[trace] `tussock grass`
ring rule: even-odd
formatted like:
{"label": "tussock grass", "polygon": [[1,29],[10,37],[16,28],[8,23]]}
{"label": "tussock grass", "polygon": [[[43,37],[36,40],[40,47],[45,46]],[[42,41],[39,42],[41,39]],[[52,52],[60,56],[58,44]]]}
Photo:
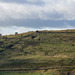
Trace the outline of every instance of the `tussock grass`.
{"label": "tussock grass", "polygon": [[23,68],[29,67],[30,68],[35,68],[39,67],[39,68],[43,67],[58,66],[75,66],[75,30],[64,30],[60,31],[43,31],[33,32],[29,32],[21,34],[14,35],[2,36],[0,38],[0,65],[1,69],[3,67],[9,67],[13,68],[13,67],[17,68],[16,67],[20,68],[24,67]]}

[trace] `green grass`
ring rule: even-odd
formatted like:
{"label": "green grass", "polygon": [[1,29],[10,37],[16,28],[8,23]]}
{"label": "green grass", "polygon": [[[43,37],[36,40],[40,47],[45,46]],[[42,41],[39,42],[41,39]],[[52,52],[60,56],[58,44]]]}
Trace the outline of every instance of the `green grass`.
{"label": "green grass", "polygon": [[52,74],[42,73],[37,73],[33,72],[35,73],[31,73],[19,72],[0,72],[0,75],[55,75],[51,73]]}
{"label": "green grass", "polygon": [[[2,36],[0,38],[0,68],[40,68],[44,67],[59,66],[75,66],[75,33],[71,33],[74,32],[75,32],[75,30],[66,30],[62,31],[40,31],[38,33],[34,32],[30,32],[16,35]],[[63,32],[64,32],[66,33],[61,33]],[[57,32],[61,32],[59,33]]]}

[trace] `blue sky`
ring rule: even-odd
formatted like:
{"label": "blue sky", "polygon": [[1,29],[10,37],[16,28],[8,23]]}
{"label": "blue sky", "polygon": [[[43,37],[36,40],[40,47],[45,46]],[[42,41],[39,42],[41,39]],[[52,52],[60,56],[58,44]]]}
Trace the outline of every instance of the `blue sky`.
{"label": "blue sky", "polygon": [[74,11],[75,7],[75,0],[0,0],[0,33],[7,35],[8,34],[15,34],[13,33],[18,32],[20,33],[29,31],[42,30],[53,30],[68,29],[75,29],[75,9]]}

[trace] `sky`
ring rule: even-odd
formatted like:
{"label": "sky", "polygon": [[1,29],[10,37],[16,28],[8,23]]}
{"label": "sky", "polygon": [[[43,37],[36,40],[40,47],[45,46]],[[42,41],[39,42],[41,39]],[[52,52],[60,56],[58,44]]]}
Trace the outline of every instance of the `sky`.
{"label": "sky", "polygon": [[30,31],[41,30],[55,30],[70,29],[75,29],[75,0],[0,0],[0,33],[4,35],[14,34],[16,32],[21,33]]}

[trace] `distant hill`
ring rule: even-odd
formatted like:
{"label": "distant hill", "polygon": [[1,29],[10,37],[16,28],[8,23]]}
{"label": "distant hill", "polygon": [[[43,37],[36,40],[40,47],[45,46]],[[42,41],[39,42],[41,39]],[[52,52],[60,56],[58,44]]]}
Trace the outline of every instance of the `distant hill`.
{"label": "distant hill", "polygon": [[38,31],[30,32],[19,34],[14,35],[0,36],[0,68],[39,68],[46,67],[61,66],[75,66],[75,30],[62,30],[58,31]]}

